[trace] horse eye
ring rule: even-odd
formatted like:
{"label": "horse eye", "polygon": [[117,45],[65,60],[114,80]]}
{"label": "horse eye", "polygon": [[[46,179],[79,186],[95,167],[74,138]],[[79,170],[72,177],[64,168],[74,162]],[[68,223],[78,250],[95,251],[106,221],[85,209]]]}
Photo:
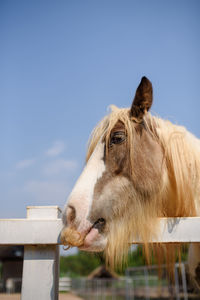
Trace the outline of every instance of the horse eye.
{"label": "horse eye", "polygon": [[112,146],[114,144],[120,144],[125,141],[126,137],[125,133],[123,132],[113,132],[115,133],[111,134],[110,142],[109,145]]}

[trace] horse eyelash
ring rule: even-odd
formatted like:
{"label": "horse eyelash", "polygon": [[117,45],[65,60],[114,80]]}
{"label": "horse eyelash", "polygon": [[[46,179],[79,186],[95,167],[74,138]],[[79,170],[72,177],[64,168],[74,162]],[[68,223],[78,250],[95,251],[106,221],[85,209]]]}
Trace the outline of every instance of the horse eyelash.
{"label": "horse eyelash", "polygon": [[[127,136],[126,135],[123,131],[119,131],[117,132],[113,132],[115,133],[111,134],[109,142],[109,147],[112,147],[113,144],[120,144],[124,142]],[[120,140],[120,138],[122,139],[118,142],[112,142],[112,138],[116,138],[114,137],[119,137]]]}

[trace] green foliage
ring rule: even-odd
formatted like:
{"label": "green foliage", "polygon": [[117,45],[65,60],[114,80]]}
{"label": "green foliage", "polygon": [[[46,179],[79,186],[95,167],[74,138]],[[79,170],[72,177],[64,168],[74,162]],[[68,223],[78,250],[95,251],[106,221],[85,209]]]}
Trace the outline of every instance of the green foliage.
{"label": "green foliage", "polygon": [[[105,264],[105,262],[102,254],[94,254],[87,252],[81,252],[81,251],[77,253],[79,254],[68,256],[61,256],[60,261],[60,276],[65,276],[76,277],[85,276],[89,275],[92,271],[100,265]],[[115,270],[118,274],[123,275],[125,274],[125,270],[127,267],[131,267],[144,266],[146,263],[143,253],[141,245],[137,245],[139,246],[135,247],[134,251],[131,251],[128,257],[128,261],[127,263],[122,270]],[[185,261],[187,257],[188,248],[187,245],[186,245],[181,253],[181,261]],[[151,264],[156,264],[156,260],[152,254]],[[178,262],[178,257],[177,260]]]}
{"label": "green foliage", "polygon": [[85,276],[89,275],[92,271],[100,265],[102,264],[102,260],[100,255],[90,253],[86,252],[81,252],[81,251],[77,253],[79,254],[67,256],[61,256],[60,261],[60,276],[65,276],[67,275],[73,277]]}
{"label": "green foliage", "polygon": [[146,262],[143,254],[142,247],[142,246],[138,245],[140,246],[136,246],[136,249],[133,251],[129,253],[127,265],[130,267],[142,266],[146,264]]}
{"label": "green foliage", "polygon": [[131,267],[144,266],[146,263],[143,253],[142,248],[143,247],[139,245],[137,246],[136,246],[134,250],[130,251],[128,256],[127,263],[122,267],[124,268],[115,270],[118,274],[123,275],[125,274],[125,271],[127,267]]}
{"label": "green foliage", "polygon": [[[142,249],[142,245],[138,245],[135,250],[135,251],[130,252],[127,265],[130,267],[134,267],[146,265],[147,263],[145,259],[144,254]],[[180,250],[181,250],[180,255],[180,261],[182,261],[183,262],[187,260],[188,249],[188,245],[186,244],[184,244]],[[152,251],[151,259],[150,263],[153,265],[158,263],[154,252]],[[176,252],[175,250],[176,262],[179,262],[179,254],[178,249]],[[165,261],[162,263],[166,263]]]}
{"label": "green foliage", "polygon": [[[92,271],[100,265],[105,264],[105,262],[102,254],[94,254],[86,252],[81,252],[81,251],[77,253],[79,254],[68,256],[61,256],[60,261],[60,276],[65,276],[67,275],[73,277],[85,276],[89,275]],[[115,270],[119,274],[123,275],[127,266],[141,266],[145,264],[145,260],[143,256],[141,246],[137,247],[135,251],[132,251],[129,255],[128,260],[128,264],[121,270]]]}

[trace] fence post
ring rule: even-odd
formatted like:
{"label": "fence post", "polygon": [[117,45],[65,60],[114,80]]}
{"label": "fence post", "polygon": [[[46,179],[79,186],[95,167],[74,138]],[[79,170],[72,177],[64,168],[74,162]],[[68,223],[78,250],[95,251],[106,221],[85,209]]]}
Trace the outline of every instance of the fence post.
{"label": "fence post", "polygon": [[[24,247],[24,261],[23,266],[22,289],[21,300],[36,300],[40,299],[45,300],[58,300],[58,291],[59,269],[59,245],[28,245]],[[61,213],[60,209],[56,206],[46,207],[39,207],[27,207],[27,219],[55,219],[59,218]]]}

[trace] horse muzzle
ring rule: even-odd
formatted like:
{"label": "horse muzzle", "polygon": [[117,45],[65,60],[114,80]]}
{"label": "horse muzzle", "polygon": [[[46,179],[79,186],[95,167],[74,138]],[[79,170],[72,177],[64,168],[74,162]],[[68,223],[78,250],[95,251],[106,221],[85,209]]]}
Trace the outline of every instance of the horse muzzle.
{"label": "horse muzzle", "polygon": [[64,227],[61,233],[61,235],[60,239],[62,244],[66,246],[73,247],[80,247],[84,242],[84,238],[76,229],[68,227]]}
{"label": "horse muzzle", "polygon": [[62,244],[66,246],[72,247],[76,247],[86,249],[93,248],[93,244],[97,244],[96,243],[100,238],[101,240],[101,234],[105,226],[106,221],[102,218],[100,218],[91,226],[85,231],[83,232],[79,232],[76,228],[72,226],[66,227],[63,228],[60,239]]}

